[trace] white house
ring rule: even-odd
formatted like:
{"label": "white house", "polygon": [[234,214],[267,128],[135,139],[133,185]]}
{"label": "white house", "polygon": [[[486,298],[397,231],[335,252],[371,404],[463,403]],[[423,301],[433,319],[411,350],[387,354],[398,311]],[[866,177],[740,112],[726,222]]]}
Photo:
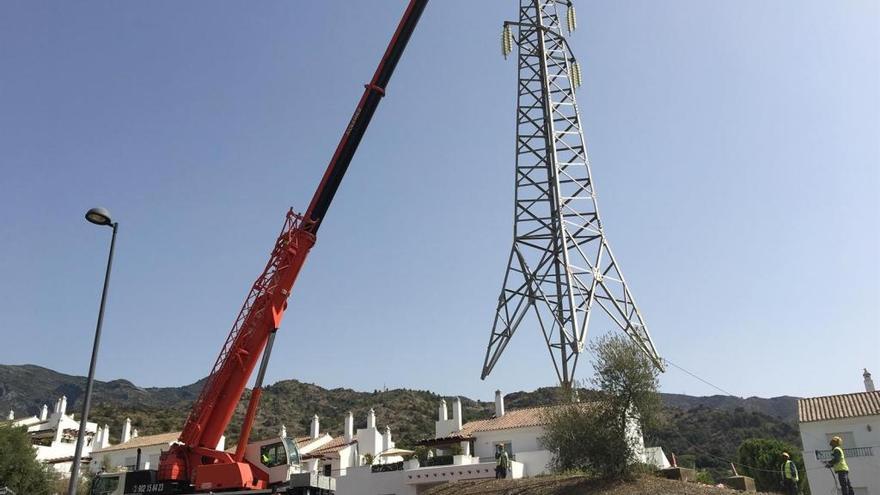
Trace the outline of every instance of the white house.
{"label": "white house", "polygon": [[[459,440],[462,452],[484,460],[493,460],[497,448],[500,444],[515,461],[523,464],[523,476],[533,476],[548,473],[552,456],[550,452],[541,445],[541,439],[544,435],[544,427],[547,423],[547,413],[556,406],[544,406],[505,411],[504,398],[499,390],[495,392],[495,414],[493,418],[468,422],[461,425],[460,401],[456,399],[453,405],[453,418],[449,421],[445,414],[445,401],[441,401],[439,418],[436,423],[434,446],[446,440]],[[640,461],[645,461],[645,449],[640,427],[635,418],[630,421],[628,433],[636,447],[637,454]]]}
{"label": "white house", "polygon": [[[337,493],[339,490],[340,479],[348,474],[350,469],[365,465],[368,455],[372,458],[374,464],[399,462],[403,460],[400,453],[410,453],[395,448],[395,443],[391,438],[390,427],[386,427],[381,433],[376,425],[376,418],[374,410],[370,409],[367,416],[366,427],[357,429],[354,433],[354,425],[353,416],[350,411],[345,417],[342,436],[329,439],[310,451],[301,451],[304,470],[317,473],[336,478]],[[312,434],[315,435],[318,430],[318,419],[315,415],[312,424]]]}
{"label": "white house", "polygon": [[[546,421],[545,413],[551,406],[537,407],[506,411],[501,391],[495,393],[495,417],[463,423],[461,401],[457,398],[453,401],[451,418],[445,399],[440,402],[434,438],[423,440],[420,444],[434,449],[438,453],[422,465],[416,459],[383,465],[348,467],[344,476],[336,477],[336,495],[417,495],[432,487],[452,481],[495,478],[495,448],[501,444],[511,455],[511,467],[508,477],[515,479],[547,473],[551,455],[540,443]],[[639,446],[639,456],[644,460],[644,448],[638,423],[633,421],[630,431]],[[651,459],[660,456],[659,465],[666,461],[660,449],[653,449]]]}
{"label": "white house", "polygon": [[[169,449],[171,445],[178,443],[180,432],[173,432],[150,435],[140,436],[137,430],[132,428],[131,420],[127,418],[124,423],[119,445],[111,445],[109,440],[110,432],[108,424],[98,429],[91,454],[90,471],[93,473],[123,469],[129,471],[158,468],[161,453]],[[225,437],[222,437],[217,447],[221,451],[225,445]]]}
{"label": "white house", "polygon": [[857,495],[880,495],[880,391],[876,391],[870,374],[866,369],[863,374],[866,392],[799,399],[798,404],[799,427],[804,451],[804,464],[809,474],[808,479],[812,494],[837,493],[833,476],[825,472],[824,462],[832,458],[829,442],[833,436],[839,436],[843,441],[844,452],[850,471],[850,480]]}
{"label": "white house", "polygon": [[[60,473],[69,475],[75,451],[76,442],[81,422],[76,421],[73,414],[67,415],[67,399],[65,395],[57,400],[51,414],[45,404],[41,408],[39,415],[19,420],[14,420],[14,413],[10,410],[8,419],[13,420],[13,425],[19,427],[26,427],[36,451],[37,460],[52,466],[54,470]],[[96,423],[87,422],[85,430],[85,442],[82,449],[81,462],[84,465],[88,464],[93,441],[97,428]]]}

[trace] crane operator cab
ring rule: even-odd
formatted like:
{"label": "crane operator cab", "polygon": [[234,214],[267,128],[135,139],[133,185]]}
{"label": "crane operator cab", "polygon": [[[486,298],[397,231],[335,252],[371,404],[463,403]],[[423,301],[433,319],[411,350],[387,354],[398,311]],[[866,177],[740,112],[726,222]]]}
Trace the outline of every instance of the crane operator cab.
{"label": "crane operator cab", "polygon": [[245,452],[245,460],[264,472],[268,475],[270,486],[288,482],[292,475],[302,472],[300,465],[301,459],[299,451],[294,440],[285,436],[250,443]]}
{"label": "crane operator cab", "polygon": [[[254,494],[270,494],[315,495],[332,494],[335,488],[335,480],[315,473],[304,472],[301,467],[301,457],[295,441],[285,436],[249,443],[245,451],[245,460],[268,476],[270,489],[228,493],[232,495],[241,493]],[[198,493],[191,488],[174,483],[158,481],[156,469],[135,471],[108,473],[100,473],[92,481],[90,495],[129,495],[150,493],[165,495]]]}

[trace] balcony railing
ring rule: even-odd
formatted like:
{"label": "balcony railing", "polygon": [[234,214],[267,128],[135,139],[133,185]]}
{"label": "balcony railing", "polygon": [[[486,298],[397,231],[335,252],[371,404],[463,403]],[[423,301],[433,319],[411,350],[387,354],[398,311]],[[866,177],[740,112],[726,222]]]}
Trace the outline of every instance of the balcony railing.
{"label": "balcony railing", "polygon": [[[851,448],[843,449],[845,457],[849,458],[856,457],[865,457],[874,455],[872,447],[861,447],[859,448]],[[832,450],[817,450],[815,453],[817,460],[822,461],[832,460]]]}

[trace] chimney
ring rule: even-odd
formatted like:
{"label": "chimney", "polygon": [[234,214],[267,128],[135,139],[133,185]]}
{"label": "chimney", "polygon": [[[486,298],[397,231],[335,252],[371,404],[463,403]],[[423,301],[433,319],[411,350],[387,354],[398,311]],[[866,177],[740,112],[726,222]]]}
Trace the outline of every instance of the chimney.
{"label": "chimney", "polygon": [[311,422],[310,433],[310,437],[313,439],[317,439],[320,435],[320,430],[319,417],[316,415],[314,415]]}
{"label": "chimney", "polygon": [[62,396],[59,407],[59,411],[61,415],[65,415],[66,414],[67,404],[67,398],[66,396]]}
{"label": "chimney", "polygon": [[94,448],[98,449],[110,446],[110,430],[108,426],[104,424],[104,427],[99,429],[101,435],[99,440],[93,441]]}
{"label": "chimney", "polygon": [[366,427],[375,429],[376,427],[376,419],[374,409],[371,408],[368,413],[367,418],[367,423]]}
{"label": "chimney", "polygon": [[59,399],[61,398],[57,399],[53,409],[53,413],[58,413],[60,409],[61,399]]}
{"label": "chimney", "polygon": [[10,410],[8,414],[7,420],[14,420],[15,415],[13,410]]}
{"label": "chimney", "polygon": [[131,438],[131,422],[130,418],[126,418],[124,425],[120,443],[124,443],[128,442]]}
{"label": "chimney", "polygon": [[504,399],[500,390],[496,390],[495,395],[495,416],[499,418],[505,414],[504,407]]}
{"label": "chimney", "polygon": [[53,439],[53,443],[56,443],[61,442],[63,435],[64,430],[63,429],[63,422],[59,420],[55,427],[55,433]]}
{"label": "chimney", "polygon": [[48,408],[46,404],[44,404],[41,409],[40,415],[39,418],[41,421],[45,421],[48,417]]}
{"label": "chimney", "polygon": [[445,421],[448,419],[447,412],[447,405],[445,399],[441,399],[439,409],[439,421]]}
{"label": "chimney", "polygon": [[867,369],[864,369],[864,372],[863,376],[864,380],[865,388],[867,392],[874,392],[875,388],[870,372],[867,371]]}
{"label": "chimney", "polygon": [[280,437],[285,438],[287,437],[287,433],[286,426],[282,424],[280,431]]}
{"label": "chimney", "polygon": [[386,426],[385,433],[384,431],[382,446],[383,444],[382,452],[391,448],[391,431],[390,426]]}
{"label": "chimney", "polygon": [[462,425],[462,412],[461,401],[459,397],[455,397],[452,408],[452,418],[456,425],[456,430],[460,430]]}
{"label": "chimney", "polygon": [[351,442],[353,437],[353,414],[349,411],[346,416],[344,422],[344,439],[346,443]]}

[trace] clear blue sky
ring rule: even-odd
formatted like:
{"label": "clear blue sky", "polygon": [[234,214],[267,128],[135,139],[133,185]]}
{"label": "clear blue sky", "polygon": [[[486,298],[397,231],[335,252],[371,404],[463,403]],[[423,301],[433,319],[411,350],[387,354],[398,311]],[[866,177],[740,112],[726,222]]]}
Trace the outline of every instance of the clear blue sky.
{"label": "clear blue sky", "polygon": [[[121,224],[97,377],[105,380],[123,377],[143,386],[185,385],[207,374],[253,280],[263,267],[288,207],[304,209],[403,8],[403,0],[376,2],[78,2],[0,1],[0,309],[0,362],[41,364],[67,373],[86,374],[109,235],[81,218],[90,206],[105,205]],[[813,395],[860,391],[862,366],[880,373],[880,175],[880,4],[874,0],[705,2],[700,0],[604,2],[578,0],[579,28],[571,41],[585,73],[579,98],[607,233],[662,355],[740,396]],[[294,378],[328,387],[408,387],[488,399],[495,388],[511,391],[552,384],[555,376],[536,329],[521,329],[489,380],[480,382],[479,373],[511,239],[516,64],[500,57],[500,22],[515,17],[517,1],[436,0],[430,3],[335,202],[294,293],[269,369],[268,380]],[[673,369],[662,377],[663,391],[696,394],[716,391]]]}

